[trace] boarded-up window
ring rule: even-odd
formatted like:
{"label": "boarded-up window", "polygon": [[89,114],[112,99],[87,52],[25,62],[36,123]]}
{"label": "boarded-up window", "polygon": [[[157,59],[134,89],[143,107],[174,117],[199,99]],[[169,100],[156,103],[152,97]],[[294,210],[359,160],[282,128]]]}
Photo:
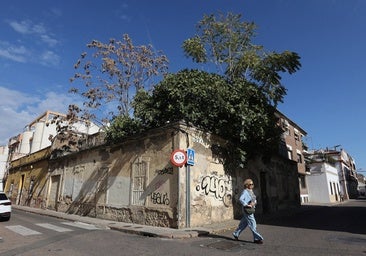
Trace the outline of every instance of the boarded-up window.
{"label": "boarded-up window", "polygon": [[131,204],[134,205],[143,205],[145,204],[145,200],[142,196],[146,187],[146,182],[148,170],[148,162],[142,159],[143,158],[138,158],[134,163],[132,167],[132,195]]}

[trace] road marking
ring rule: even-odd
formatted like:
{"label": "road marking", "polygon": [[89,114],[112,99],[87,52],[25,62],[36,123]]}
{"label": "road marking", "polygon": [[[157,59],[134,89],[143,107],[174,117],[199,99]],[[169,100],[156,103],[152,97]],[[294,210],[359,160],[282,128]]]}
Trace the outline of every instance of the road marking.
{"label": "road marking", "polygon": [[62,224],[68,225],[74,227],[76,227],[88,230],[97,230],[101,228],[99,228],[94,225],[81,222],[62,222]]}
{"label": "road marking", "polygon": [[68,232],[73,230],[66,228],[62,227],[47,223],[39,223],[35,225],[40,226],[47,229],[53,230],[59,232]]}
{"label": "road marking", "polygon": [[39,232],[25,227],[20,225],[15,225],[13,226],[6,226],[6,228],[10,230],[23,236],[38,235],[43,234]]}

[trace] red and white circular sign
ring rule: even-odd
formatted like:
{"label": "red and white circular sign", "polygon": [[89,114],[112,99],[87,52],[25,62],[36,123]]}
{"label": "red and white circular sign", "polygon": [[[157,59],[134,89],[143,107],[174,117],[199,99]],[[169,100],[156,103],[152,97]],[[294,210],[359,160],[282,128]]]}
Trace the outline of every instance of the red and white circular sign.
{"label": "red and white circular sign", "polygon": [[187,156],[185,151],[183,150],[177,149],[173,151],[170,157],[171,162],[174,166],[181,167],[185,165],[187,161]]}

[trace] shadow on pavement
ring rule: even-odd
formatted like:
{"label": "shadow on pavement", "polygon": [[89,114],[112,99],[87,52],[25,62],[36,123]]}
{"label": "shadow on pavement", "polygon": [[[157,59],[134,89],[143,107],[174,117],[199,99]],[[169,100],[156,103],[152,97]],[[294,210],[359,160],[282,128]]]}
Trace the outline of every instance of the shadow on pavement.
{"label": "shadow on pavement", "polygon": [[240,239],[239,237],[239,240],[235,240],[232,236],[230,237],[229,237],[226,235],[213,234],[209,234],[204,237],[206,237],[218,239],[230,241],[237,242],[241,242],[252,243],[252,241]]}
{"label": "shadow on pavement", "polygon": [[281,212],[272,216],[258,216],[256,221],[260,224],[309,229],[335,231],[347,232],[357,234],[366,234],[366,223],[365,219],[366,215],[366,199],[360,199],[353,201],[357,203],[346,203],[338,205],[329,206],[309,205],[303,205],[298,209],[287,212]]}

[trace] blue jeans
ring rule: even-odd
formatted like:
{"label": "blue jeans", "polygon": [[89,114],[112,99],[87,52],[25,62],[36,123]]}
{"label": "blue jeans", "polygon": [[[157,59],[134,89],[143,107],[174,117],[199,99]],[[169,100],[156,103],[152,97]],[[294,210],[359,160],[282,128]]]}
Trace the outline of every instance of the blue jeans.
{"label": "blue jeans", "polygon": [[252,232],[254,240],[263,240],[263,238],[258,232],[256,229],[256,221],[254,215],[254,214],[247,215],[244,211],[243,216],[237,228],[234,232],[233,235],[239,237],[240,233],[248,226]]}

